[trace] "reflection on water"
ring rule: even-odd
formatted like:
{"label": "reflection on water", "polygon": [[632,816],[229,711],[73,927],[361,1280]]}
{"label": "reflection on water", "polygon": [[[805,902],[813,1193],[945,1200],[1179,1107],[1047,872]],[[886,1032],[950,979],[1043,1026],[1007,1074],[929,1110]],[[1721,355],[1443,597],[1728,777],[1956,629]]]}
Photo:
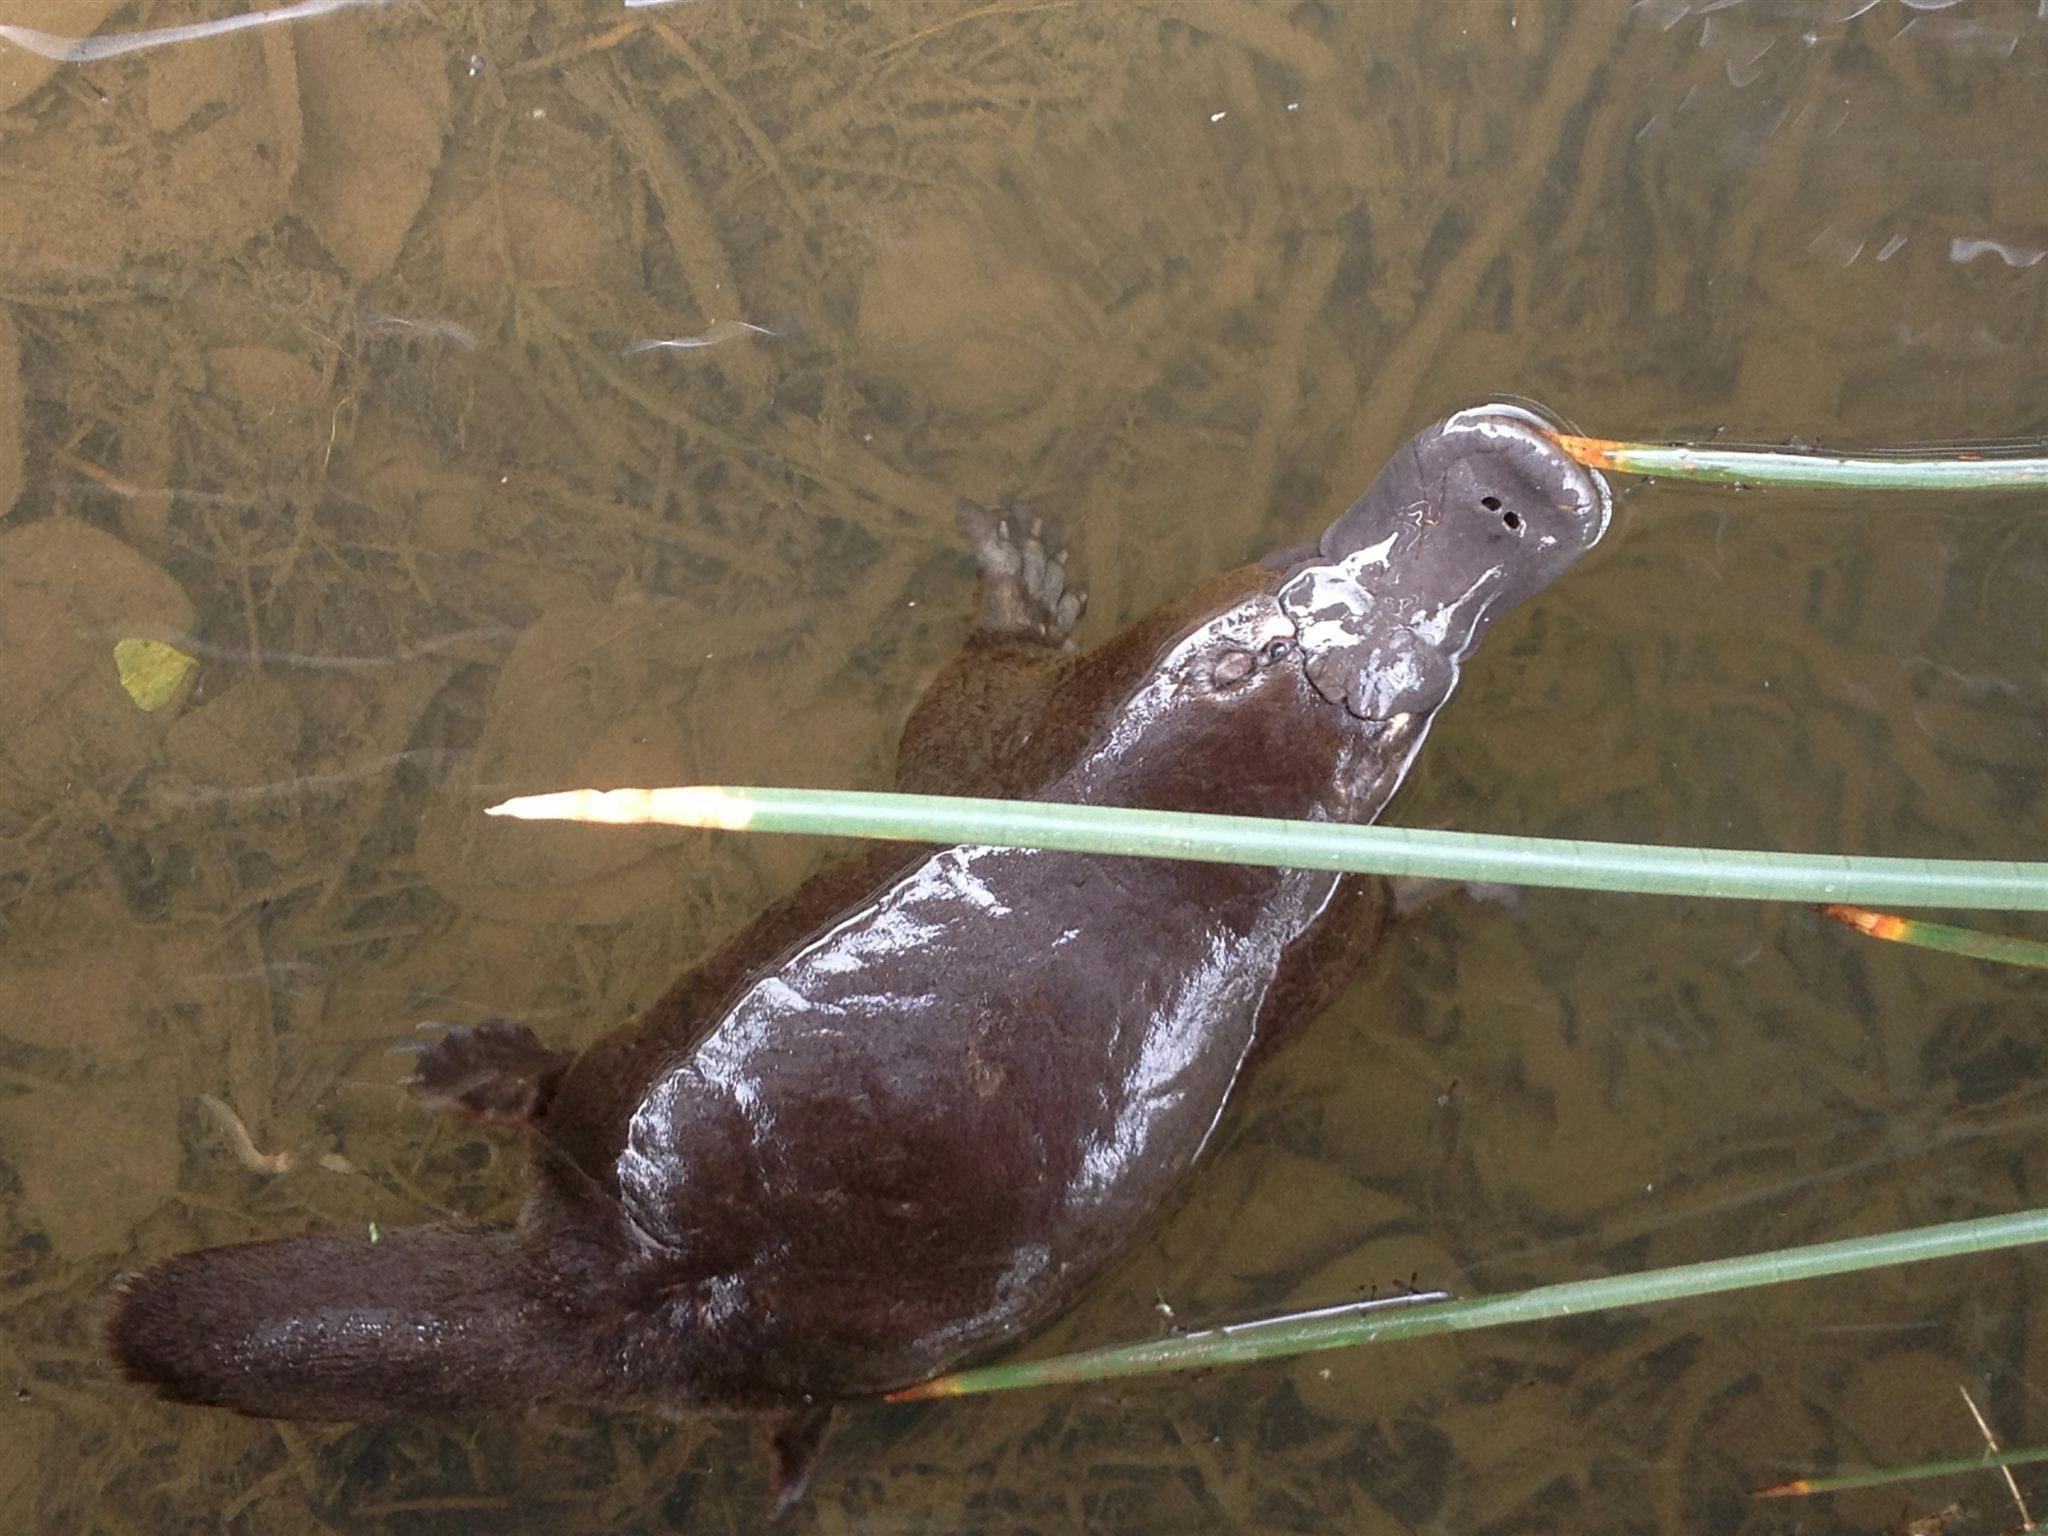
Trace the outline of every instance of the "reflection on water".
{"label": "reflection on water", "polygon": [[[95,1317],[118,1268],[204,1242],[514,1208],[519,1154],[417,1112],[396,1089],[416,1021],[524,1015],[555,1040],[587,1041],[650,999],[685,961],[822,856],[792,842],[590,835],[479,819],[484,797],[572,782],[881,782],[907,702],[965,625],[972,575],[951,526],[953,498],[1022,490],[1063,520],[1094,598],[1091,639],[1211,571],[1317,529],[1415,425],[1501,391],[1542,399],[1596,432],[1877,445],[2043,431],[2047,28],[2031,6],[1856,0],[1409,3],[615,4],[372,7],[79,65],[0,47],[0,668],[0,1353],[9,1374],[0,1511],[18,1529],[747,1530],[759,1521],[761,1480],[743,1427],[569,1411],[467,1424],[285,1429],[156,1405],[109,1379]],[[1527,893],[1513,909],[1442,904],[1398,934],[1371,975],[1247,1094],[1228,1144],[1049,1343],[1072,1345],[1281,1304],[1328,1302],[1411,1278],[1473,1291],[2013,1208],[2042,1199],[2039,984],[1948,959],[1860,947],[1803,911]],[[2025,1301],[2036,1260],[2008,1258],[1223,1375],[858,1416],[839,1437],[803,1521],[821,1530],[1875,1529],[1946,1505],[1950,1485],[1758,1511],[1741,1491],[1821,1465],[1969,1454],[1966,1384],[2010,1443],[2039,1442],[2048,1373]],[[1478,656],[1395,815],[1404,822],[1665,841],[1988,856],[2041,849],[2048,530],[2030,497],[1956,503],[1650,487],[1626,492],[1606,548]],[[222,0],[41,0],[0,17],[79,34],[189,25],[237,12]],[[145,716],[119,690],[108,648],[125,634],[182,641],[202,662],[189,700]],[[2009,1523],[1991,1485],[1963,1490],[1991,1525]]]}

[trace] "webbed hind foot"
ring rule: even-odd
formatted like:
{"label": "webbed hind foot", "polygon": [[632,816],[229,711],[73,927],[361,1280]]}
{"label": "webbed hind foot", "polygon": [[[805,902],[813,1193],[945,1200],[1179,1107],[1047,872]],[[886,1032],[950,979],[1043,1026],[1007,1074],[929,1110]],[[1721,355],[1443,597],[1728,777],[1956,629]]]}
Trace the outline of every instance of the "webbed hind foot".
{"label": "webbed hind foot", "polygon": [[785,1411],[768,1421],[771,1468],[771,1521],[779,1523],[790,1517],[806,1495],[821,1455],[832,1412],[829,1406],[821,1405]]}
{"label": "webbed hind foot", "polygon": [[434,1106],[453,1108],[493,1123],[527,1126],[540,1119],[574,1054],[544,1047],[526,1025],[511,1020],[494,1019],[472,1026],[454,1026],[422,1050],[408,1084]]}
{"label": "webbed hind foot", "polygon": [[958,507],[961,524],[972,545],[982,576],[982,609],[977,625],[978,633],[997,638],[1034,642],[1058,649],[1074,649],[1071,633],[1086,605],[1085,592],[1068,588],[1063,549],[1048,547],[1042,521],[1027,504],[1007,499],[994,511],[963,499]]}

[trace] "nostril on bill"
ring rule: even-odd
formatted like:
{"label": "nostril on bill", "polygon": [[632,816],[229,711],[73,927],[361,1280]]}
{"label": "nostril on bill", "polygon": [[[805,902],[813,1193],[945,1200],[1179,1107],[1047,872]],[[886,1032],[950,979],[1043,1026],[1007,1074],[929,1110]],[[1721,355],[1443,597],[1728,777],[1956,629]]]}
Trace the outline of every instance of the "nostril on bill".
{"label": "nostril on bill", "polygon": [[[1556,439],[1562,425],[1537,411],[1519,405],[1493,404],[1456,413],[1443,424],[1446,438],[1474,432],[1504,448],[1531,490],[1556,488],[1541,498],[1590,522],[1582,547],[1589,548],[1603,537],[1611,517],[1612,496],[1603,475],[1568,455]],[[1507,507],[1500,496],[1491,492],[1480,500],[1483,508],[1500,516],[1503,525],[1518,533],[1527,520]]]}

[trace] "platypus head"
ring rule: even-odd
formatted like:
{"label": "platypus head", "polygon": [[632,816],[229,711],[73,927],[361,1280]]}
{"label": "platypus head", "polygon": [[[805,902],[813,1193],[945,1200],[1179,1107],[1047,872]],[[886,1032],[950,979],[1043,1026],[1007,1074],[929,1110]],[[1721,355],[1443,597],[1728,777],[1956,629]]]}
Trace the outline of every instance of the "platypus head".
{"label": "platypus head", "polygon": [[[1262,569],[1228,573],[1130,632],[1134,639],[1171,635],[1113,713],[1098,762],[1082,768],[1072,793],[1106,803],[1370,820],[1397,788],[1466,659],[1495,618],[1555,580],[1605,532],[1612,503],[1601,476],[1566,457],[1540,419],[1514,406],[1489,406],[1455,414],[1406,442],[1361,498],[1312,545],[1273,558]],[[1127,662],[1112,646],[1097,660],[1124,685]]]}
{"label": "platypus head", "polygon": [[1426,720],[1453,692],[1461,664],[1500,613],[1547,587],[1604,534],[1612,502],[1602,477],[1566,456],[1538,417],[1517,407],[1494,405],[1460,412],[1422,432],[1402,446],[1360,499],[1330,526],[1307,561],[1295,564],[1278,593],[1278,608],[1290,621],[1309,681],[1318,695],[1362,721],[1406,724],[1403,717]]}

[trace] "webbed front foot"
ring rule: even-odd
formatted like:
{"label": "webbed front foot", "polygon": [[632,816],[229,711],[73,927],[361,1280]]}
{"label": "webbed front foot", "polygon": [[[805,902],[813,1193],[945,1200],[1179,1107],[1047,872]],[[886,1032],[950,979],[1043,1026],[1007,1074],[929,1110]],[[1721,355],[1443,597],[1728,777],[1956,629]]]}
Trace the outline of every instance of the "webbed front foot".
{"label": "webbed front foot", "polygon": [[1058,649],[1074,649],[1071,633],[1086,605],[1085,592],[1068,588],[1063,549],[1047,545],[1042,521],[1027,504],[1007,499],[994,511],[963,499],[959,507],[960,522],[972,545],[982,576],[982,606],[977,632],[991,637],[1037,643]]}
{"label": "webbed front foot", "polygon": [[540,1118],[574,1055],[544,1047],[526,1025],[511,1020],[495,1019],[471,1026],[453,1026],[421,1051],[408,1085],[436,1107],[453,1108],[497,1124],[528,1126]]}

